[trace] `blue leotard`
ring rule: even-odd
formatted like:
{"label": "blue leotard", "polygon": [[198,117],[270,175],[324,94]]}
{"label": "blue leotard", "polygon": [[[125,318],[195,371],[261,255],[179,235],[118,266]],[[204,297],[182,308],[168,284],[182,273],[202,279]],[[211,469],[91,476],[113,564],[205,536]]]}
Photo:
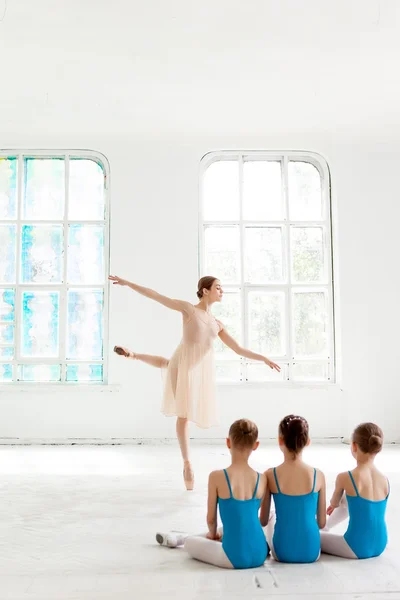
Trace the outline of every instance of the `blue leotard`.
{"label": "blue leotard", "polygon": [[320,534],[318,525],[316,521],[319,492],[315,492],[316,468],[314,472],[313,488],[310,493],[301,495],[288,495],[281,492],[275,467],[274,476],[278,493],[273,494],[276,512],[276,521],[273,539],[274,552],[279,561],[290,563],[311,563],[318,559],[320,552]]}
{"label": "blue leotard", "polygon": [[244,569],[256,567],[263,565],[267,557],[269,550],[267,542],[261,525],[259,519],[259,512],[261,499],[256,497],[260,477],[259,473],[252,498],[247,500],[238,500],[233,497],[232,489],[227,471],[223,470],[229,487],[230,497],[226,499],[218,498],[219,509],[223,527],[223,537],[222,542],[223,548],[232,565],[237,569]]}
{"label": "blue leotard", "polygon": [[348,528],[344,536],[346,541],[355,554],[360,559],[369,558],[378,556],[385,550],[387,543],[387,531],[385,519],[385,514],[389,492],[385,499],[378,501],[369,500],[360,496],[351,472],[349,470],[349,475],[357,496],[347,496],[349,512],[349,523]]}

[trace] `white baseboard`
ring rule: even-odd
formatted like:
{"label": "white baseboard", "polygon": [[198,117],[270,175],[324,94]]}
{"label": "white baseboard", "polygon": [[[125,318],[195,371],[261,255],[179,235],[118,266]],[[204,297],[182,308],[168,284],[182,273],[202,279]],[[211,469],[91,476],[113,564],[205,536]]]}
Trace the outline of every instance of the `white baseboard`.
{"label": "white baseboard", "polygon": [[[176,444],[176,438],[78,438],[0,438],[0,446],[37,446],[41,445],[50,446],[72,446],[76,445],[81,446],[85,446],[89,445],[96,446],[130,445],[134,446],[139,445],[169,445]],[[191,438],[192,445],[225,445],[225,438]],[[333,438],[313,438],[313,444],[334,444],[343,443],[343,438],[337,437]],[[269,445],[276,444],[276,438],[261,438],[261,443]]]}

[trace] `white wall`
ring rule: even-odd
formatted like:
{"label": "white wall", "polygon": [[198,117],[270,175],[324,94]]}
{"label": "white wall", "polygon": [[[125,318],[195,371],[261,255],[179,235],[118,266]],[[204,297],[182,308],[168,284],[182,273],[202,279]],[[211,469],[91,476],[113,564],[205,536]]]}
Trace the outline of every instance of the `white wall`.
{"label": "white wall", "polygon": [[[316,0],[302,3],[301,11],[296,2],[205,0],[200,4],[176,0],[168,4],[151,0],[143,7],[141,2],[62,2],[13,0],[0,27],[0,48],[3,58],[0,103],[0,147],[5,148],[90,148],[104,153],[111,163],[111,271],[168,294],[193,300],[197,278],[198,165],[205,152],[221,149],[288,149],[317,151],[326,157],[332,173],[336,245],[339,372],[339,385],[315,389],[300,388],[222,387],[218,390],[221,426],[210,431],[191,430],[197,437],[222,437],[233,418],[245,415],[258,421],[262,437],[274,437],[279,418],[291,411],[308,417],[314,437],[347,436],[355,423],[369,418],[381,424],[389,441],[398,439],[399,285],[398,258],[400,254],[398,168],[400,161],[400,90],[397,75],[400,32],[398,3],[350,0],[328,3],[323,16]],[[89,438],[172,438],[175,424],[158,412],[162,393],[160,373],[144,365],[124,361],[110,352],[110,389],[32,391],[0,390],[0,438],[38,439]],[[171,354],[180,337],[180,317],[123,289],[111,290],[110,345],[125,344],[138,351]]]}
{"label": "white wall", "polygon": [[[233,139],[215,138],[191,140],[126,141],[117,139],[81,144],[103,152],[110,159],[112,185],[111,271],[175,296],[193,300],[197,276],[198,162],[205,152],[217,148],[274,148],[308,149],[322,153],[327,159],[332,171],[338,285],[339,347],[339,383],[329,388],[276,388],[223,386],[218,389],[221,427],[206,431],[192,429],[195,437],[222,437],[232,419],[245,415],[257,420],[263,437],[274,437],[279,418],[292,410],[309,418],[314,437],[333,437],[347,435],[351,426],[361,420],[372,419],[381,424],[390,440],[397,440],[399,346],[397,340],[400,292],[398,272],[400,205],[397,200],[397,176],[400,151],[396,144],[376,144],[369,140],[346,141],[306,135],[256,139],[244,136]],[[147,366],[122,360],[110,352],[110,391],[79,390],[32,392],[2,391],[0,398],[1,413],[0,438],[157,438],[173,436],[174,422],[160,415],[161,381],[159,372]],[[125,344],[137,351],[170,355],[180,338],[180,317],[126,289],[114,288],[111,292],[110,345]],[[65,147],[79,147],[77,140],[65,139]],[[54,147],[61,144],[49,139],[43,146]]]}

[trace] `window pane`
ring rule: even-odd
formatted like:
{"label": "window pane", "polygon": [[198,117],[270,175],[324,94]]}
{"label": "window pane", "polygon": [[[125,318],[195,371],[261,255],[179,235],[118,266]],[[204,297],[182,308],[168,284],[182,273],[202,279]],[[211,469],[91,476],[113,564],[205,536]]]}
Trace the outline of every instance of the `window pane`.
{"label": "window pane", "polygon": [[321,177],[317,168],[310,163],[297,161],[290,161],[288,167],[289,189],[289,201],[290,219],[301,221],[321,220],[323,218],[322,203],[322,190]]}
{"label": "window pane", "polygon": [[243,218],[246,220],[270,220],[275,221],[283,219],[282,182],[281,167],[281,163],[277,161],[263,161],[245,161],[243,167]]}
{"label": "window pane", "polygon": [[328,365],[325,363],[294,363],[292,367],[292,376],[295,381],[308,381],[312,382],[323,381],[328,381]]}
{"label": "window pane", "polygon": [[103,379],[103,365],[99,364],[81,364],[77,365],[69,364],[68,363],[66,371],[66,381],[85,382],[101,382]]}
{"label": "window pane", "polygon": [[245,230],[245,282],[253,284],[262,284],[278,282],[282,282],[284,278],[283,271],[282,229],[278,228],[247,227]]}
{"label": "window pane", "polygon": [[239,228],[234,227],[207,227],[204,232],[205,254],[205,271],[207,275],[212,275],[220,279],[223,285],[226,283],[235,283],[239,282],[240,272],[239,230]]}
{"label": "window pane", "polygon": [[69,200],[68,205],[69,219],[76,220],[103,220],[105,211],[104,182],[104,172],[100,164],[93,160],[85,159],[71,158],[69,169]]}
{"label": "window pane", "polygon": [[0,360],[3,361],[8,360],[12,360],[14,356],[14,350],[13,346],[1,346],[0,349]]}
{"label": "window pane", "polygon": [[327,356],[327,328],[326,319],[327,315],[326,304],[326,297],[324,292],[310,292],[308,293],[293,293],[294,300],[293,304],[294,318],[294,332],[295,356]]}
{"label": "window pane", "polygon": [[17,196],[16,192],[17,186],[17,159],[12,157],[8,158],[0,158],[0,219],[16,219],[16,202]]}
{"label": "window pane", "polygon": [[40,219],[45,220],[58,219],[62,219],[64,215],[65,185],[65,166],[64,159],[54,158],[49,159],[35,158],[24,158],[24,184],[23,207],[23,219]]}
{"label": "window pane", "polygon": [[13,344],[14,342],[14,325],[2,324],[0,324],[0,343],[3,344]]}
{"label": "window pane", "polygon": [[248,329],[249,345],[253,351],[260,353],[267,356],[281,356],[285,354],[285,295],[281,292],[275,292],[255,291],[248,294]]}
{"label": "window pane", "polygon": [[21,340],[21,355],[27,357],[57,357],[59,352],[59,292],[39,291],[26,291],[22,293],[22,317]]}
{"label": "window pane", "polygon": [[74,224],[69,226],[68,255],[68,283],[81,284],[99,284],[104,282],[104,226]]}
{"label": "window pane", "polygon": [[5,322],[13,322],[15,318],[15,289],[0,289],[0,321],[4,323]]}
{"label": "window pane", "polygon": [[18,381],[33,382],[56,382],[61,380],[61,365],[30,365],[18,365],[17,377]]}
{"label": "window pane", "polygon": [[239,361],[230,361],[228,362],[218,362],[216,365],[216,376],[217,382],[222,383],[234,383],[242,381],[241,369],[241,365]]}
{"label": "window pane", "polygon": [[[216,318],[221,321],[229,334],[240,343],[242,342],[241,301],[240,292],[225,292],[221,303],[214,304],[213,312]],[[215,345],[215,350],[219,357],[220,358],[228,358],[237,355],[217,338]]]}
{"label": "window pane", "polygon": [[72,359],[101,359],[103,355],[103,290],[70,290],[68,293],[68,323],[67,330],[68,334],[67,349],[67,358]]}
{"label": "window pane", "polygon": [[16,225],[0,225],[0,283],[11,283],[15,282],[16,276]]}
{"label": "window pane", "polygon": [[63,225],[22,225],[21,282],[23,283],[61,283],[63,279],[62,275],[63,271]]}
{"label": "window pane", "polygon": [[280,364],[281,368],[281,372],[278,372],[269,368],[266,364],[257,362],[259,363],[248,363],[246,366],[246,372],[247,380],[251,382],[281,382],[287,379],[287,365]]}
{"label": "window pane", "polygon": [[226,221],[239,219],[239,163],[236,161],[218,161],[211,164],[204,173],[203,182],[203,218],[207,221]]}
{"label": "window pane", "polygon": [[0,364],[0,382],[3,383],[7,383],[12,382],[13,378],[13,365],[11,364]]}
{"label": "window pane", "polygon": [[292,227],[291,232],[292,272],[294,282],[321,282],[326,279],[325,274],[324,251],[323,232],[322,228],[312,227],[314,228],[308,228]]}

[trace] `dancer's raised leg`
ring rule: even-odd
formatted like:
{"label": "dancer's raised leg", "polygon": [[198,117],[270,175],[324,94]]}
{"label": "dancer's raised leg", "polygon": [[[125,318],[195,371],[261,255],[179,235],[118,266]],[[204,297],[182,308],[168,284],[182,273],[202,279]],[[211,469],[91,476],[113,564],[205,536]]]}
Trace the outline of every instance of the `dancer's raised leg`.
{"label": "dancer's raised leg", "polygon": [[140,354],[132,352],[126,348],[119,346],[115,346],[114,351],[118,354],[130,359],[135,360],[139,360],[151,366],[162,369],[168,367],[169,361],[167,358],[155,355]]}
{"label": "dancer's raised leg", "polygon": [[194,474],[191,465],[189,455],[189,423],[187,418],[178,417],[176,424],[176,431],[184,464],[183,475],[185,484],[187,490],[193,490],[194,484]]}

